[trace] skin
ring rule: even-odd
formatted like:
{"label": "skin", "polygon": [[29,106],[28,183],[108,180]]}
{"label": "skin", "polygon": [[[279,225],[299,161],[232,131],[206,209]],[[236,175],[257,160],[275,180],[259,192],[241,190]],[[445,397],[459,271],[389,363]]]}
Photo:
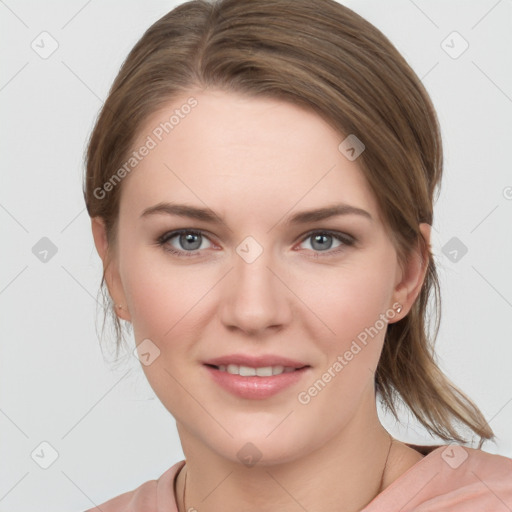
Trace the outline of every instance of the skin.
{"label": "skin", "polygon": [[[271,503],[274,510],[297,511],[301,505],[308,511],[356,511],[371,501],[378,493],[390,441],[377,416],[373,379],[384,339],[385,327],[307,404],[298,403],[297,394],[309,388],[347,350],[356,336],[398,302],[403,308],[390,322],[404,318],[420,291],[426,269],[417,250],[403,269],[399,266],[396,252],[378,210],[376,201],[356,161],[349,161],[337,148],[344,138],[314,113],[283,101],[251,98],[234,93],[198,90],[171,102],[148,119],[134,147],[138,146],[192,94],[199,104],[123,179],[117,245],[110,248],[114,259],[107,265],[107,243],[103,222],[98,218],[92,219],[93,240],[105,266],[108,289],[115,303],[124,305],[118,316],[132,323],[136,344],[149,337],[161,353],[149,366],[141,365],[153,390],[175,419],[187,464],[186,505],[204,511],[260,511]],[[277,354],[307,362],[311,367],[299,383],[264,401],[238,398],[214,384],[202,364],[207,358],[234,353]],[[172,255],[155,242],[160,235],[183,227],[204,230],[200,251],[193,257]],[[286,226],[286,219],[296,212],[344,202],[370,212],[372,220],[356,215],[344,215],[297,226]],[[165,200],[209,209],[225,220],[220,225],[164,214],[140,217],[143,210]],[[392,445],[384,476],[384,489],[423,456],[396,440]],[[248,235],[255,239],[264,252],[249,264],[235,250]],[[328,230],[350,235],[358,240],[351,247],[331,238],[319,249],[311,235]],[[236,454],[247,442],[253,443],[263,456],[254,467],[245,467]],[[184,470],[176,481],[179,510],[185,510],[182,501]],[[178,236],[168,241],[167,245],[186,252]],[[421,224],[422,234],[430,244],[430,225]]]}

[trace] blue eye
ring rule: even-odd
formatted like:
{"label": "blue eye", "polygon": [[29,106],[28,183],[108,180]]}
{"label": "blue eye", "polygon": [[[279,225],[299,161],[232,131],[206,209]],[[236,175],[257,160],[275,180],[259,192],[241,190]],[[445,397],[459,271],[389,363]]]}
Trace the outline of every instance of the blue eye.
{"label": "blue eye", "polygon": [[[210,246],[202,246],[204,242],[209,239],[202,230],[184,229],[170,232],[164,234],[157,239],[157,244],[166,251],[178,256],[189,257],[198,256],[202,250],[212,247]],[[347,247],[354,245],[356,240],[353,236],[338,232],[316,230],[309,233],[302,237],[301,244],[311,239],[310,245],[315,258],[321,256],[333,256]],[[333,247],[333,241],[339,244]],[[170,243],[175,239],[176,243]],[[178,247],[174,244],[177,243]]]}
{"label": "blue eye", "polygon": [[[201,231],[191,230],[180,230],[165,234],[158,239],[158,244],[168,251],[175,254],[187,256],[194,256],[200,249],[204,249],[206,247],[201,247],[204,240],[208,240]],[[178,243],[181,248],[176,248],[168,243],[171,241],[171,240],[176,238]]]}
{"label": "blue eye", "polygon": [[[331,250],[334,240],[340,243],[334,248],[337,249],[340,247],[353,245],[354,241],[353,237],[339,233],[326,232],[322,231],[317,231],[307,235],[303,242],[310,240],[312,241],[310,245],[315,252],[325,252]],[[336,250],[329,252],[337,252]]]}

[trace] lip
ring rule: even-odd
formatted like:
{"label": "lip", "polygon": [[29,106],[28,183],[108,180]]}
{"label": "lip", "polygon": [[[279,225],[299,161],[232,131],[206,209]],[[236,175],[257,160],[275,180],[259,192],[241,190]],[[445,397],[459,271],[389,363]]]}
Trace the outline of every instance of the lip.
{"label": "lip", "polygon": [[238,375],[234,375],[205,364],[204,367],[208,372],[214,382],[215,382],[225,390],[239,397],[246,399],[261,400],[272,397],[287,388],[299,382],[311,369],[309,366],[303,367],[292,372],[266,377],[253,376],[245,377]]}
{"label": "lip", "polygon": [[244,354],[233,354],[229,355],[216,357],[203,362],[204,364],[216,366],[232,364],[247,366],[252,368],[281,365],[286,367],[301,368],[309,365],[306,363],[277,355],[269,354],[267,355],[251,356]]}

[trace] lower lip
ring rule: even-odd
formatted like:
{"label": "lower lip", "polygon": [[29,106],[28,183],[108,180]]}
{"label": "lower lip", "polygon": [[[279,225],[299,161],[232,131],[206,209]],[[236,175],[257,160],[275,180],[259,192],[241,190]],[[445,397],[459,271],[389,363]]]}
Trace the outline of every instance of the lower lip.
{"label": "lower lip", "polygon": [[225,371],[221,371],[210,366],[204,365],[215,382],[228,391],[235,395],[243,398],[259,400],[271,397],[298,382],[311,367],[306,367],[287,373],[283,373],[275,376],[263,377],[254,376],[250,377],[243,377],[239,375],[234,375]]}

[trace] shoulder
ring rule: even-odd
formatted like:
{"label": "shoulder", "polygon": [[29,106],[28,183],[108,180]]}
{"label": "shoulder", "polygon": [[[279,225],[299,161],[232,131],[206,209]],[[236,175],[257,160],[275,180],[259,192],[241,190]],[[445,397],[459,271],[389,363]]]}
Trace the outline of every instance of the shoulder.
{"label": "shoulder", "polygon": [[453,512],[472,512],[477,509],[488,510],[512,509],[512,459],[459,445],[437,446],[414,465],[373,500],[363,511],[370,512],[386,510],[390,507],[412,511],[416,510],[435,512],[449,510]]}
{"label": "shoulder", "polygon": [[163,509],[169,512],[177,512],[174,491],[174,480],[185,461],[180,461],[166,471],[156,480],[151,480],[144,483],[135,489],[113,498],[102,504],[88,510],[85,512],[156,512]]}

